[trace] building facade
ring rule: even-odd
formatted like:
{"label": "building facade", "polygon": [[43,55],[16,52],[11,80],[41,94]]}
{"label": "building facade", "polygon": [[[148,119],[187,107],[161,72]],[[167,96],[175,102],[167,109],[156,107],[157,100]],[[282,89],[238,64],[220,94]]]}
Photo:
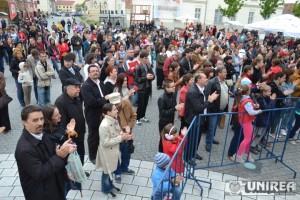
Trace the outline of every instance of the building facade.
{"label": "building facade", "polygon": [[75,11],[75,0],[57,0],[56,3],[56,9],[57,11],[66,12],[70,12]]}

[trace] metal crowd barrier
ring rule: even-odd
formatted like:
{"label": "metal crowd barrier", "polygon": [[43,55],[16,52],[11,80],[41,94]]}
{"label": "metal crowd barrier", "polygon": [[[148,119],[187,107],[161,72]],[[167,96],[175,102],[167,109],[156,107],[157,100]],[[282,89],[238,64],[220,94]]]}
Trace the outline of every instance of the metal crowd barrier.
{"label": "metal crowd barrier", "polygon": [[[204,180],[198,179],[195,175],[196,170],[213,168],[239,164],[239,162],[229,160],[227,157],[228,153],[228,144],[230,144],[233,137],[236,142],[236,146],[231,144],[231,148],[233,148],[236,152],[242,139],[243,133],[242,129],[235,129],[235,133],[232,138],[231,127],[232,125],[236,127],[233,123],[238,114],[237,112],[227,112],[225,113],[214,113],[195,116],[186,134],[182,140],[170,162],[166,169],[162,179],[160,180],[160,184],[155,188],[153,194],[160,193],[162,194],[159,198],[152,196],[152,199],[156,200],[161,199],[168,199],[169,195],[174,187],[178,187],[179,187],[183,190],[188,180],[195,181],[197,185],[201,188],[201,197],[202,195],[203,189],[200,183],[204,183],[209,185],[209,189],[211,189],[212,183]],[[280,128],[282,120],[282,115],[287,112],[291,112],[294,114],[295,107],[285,107],[283,108],[279,108],[264,110],[262,111],[267,117],[266,127],[261,129],[260,130],[262,137],[262,143],[258,143],[259,154],[254,156],[255,162],[272,159],[280,163],[293,172],[293,178],[296,178],[297,172],[294,170],[284,162],[284,156],[287,144],[288,144],[290,131],[291,127],[290,126],[286,137],[272,139],[269,134],[270,128],[273,122],[277,122],[275,116],[280,117],[275,133],[276,135],[280,135]],[[226,116],[225,125],[223,129],[217,129],[217,124],[219,119],[215,125],[216,129],[214,134],[224,134],[224,140],[220,141],[220,145],[215,145],[211,143],[211,152],[201,151],[201,155],[205,154],[205,159],[198,161],[196,159],[196,154],[199,149],[203,148],[202,146],[205,141],[204,132],[208,134],[205,127],[210,123],[203,119],[208,119],[211,117],[219,117],[224,115]],[[169,182],[165,193],[162,192],[164,187],[163,184],[166,177],[164,176],[168,175],[167,181],[172,179],[170,171],[182,171],[176,168],[182,164],[183,164],[185,169],[183,173],[177,174],[182,176],[186,179],[178,186],[176,186]],[[251,144],[254,140],[257,129],[257,121],[253,121],[253,137]],[[202,134],[201,142],[198,143],[199,138]],[[175,163],[175,167],[171,167],[173,163]],[[177,198],[173,195],[172,200]],[[299,133],[296,139],[299,140]],[[269,148],[267,144],[272,144]],[[178,152],[182,152],[180,156]]]}

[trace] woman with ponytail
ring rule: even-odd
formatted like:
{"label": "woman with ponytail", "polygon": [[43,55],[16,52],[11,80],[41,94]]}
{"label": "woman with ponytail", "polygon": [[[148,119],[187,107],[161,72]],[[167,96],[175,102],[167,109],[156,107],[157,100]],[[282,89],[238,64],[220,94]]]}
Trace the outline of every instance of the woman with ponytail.
{"label": "woman with ponytail", "polygon": [[250,144],[253,138],[253,127],[252,123],[255,119],[255,115],[262,113],[262,110],[254,110],[259,108],[259,104],[254,104],[253,100],[250,97],[250,89],[249,85],[241,85],[238,92],[237,98],[238,112],[238,116],[239,122],[241,125],[243,129],[243,133],[244,137],[243,141],[241,143],[237,152],[236,161],[242,163],[244,163],[246,159],[250,162],[254,162],[254,159],[249,155]]}

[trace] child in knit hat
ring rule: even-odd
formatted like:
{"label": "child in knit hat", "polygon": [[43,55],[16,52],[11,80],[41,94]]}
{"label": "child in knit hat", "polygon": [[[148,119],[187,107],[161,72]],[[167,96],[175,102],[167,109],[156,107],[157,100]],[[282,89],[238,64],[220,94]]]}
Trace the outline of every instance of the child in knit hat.
{"label": "child in knit hat", "polygon": [[[156,167],[152,174],[151,178],[153,185],[153,187],[152,200],[161,200],[165,199],[180,200],[180,198],[182,193],[182,189],[180,186],[181,181],[182,183],[183,177],[181,176],[176,176],[175,172],[171,169],[171,166],[168,170],[167,168],[167,173],[165,173],[168,165],[171,159],[170,158],[167,154],[163,153],[157,153],[154,158],[154,161],[156,165]],[[160,181],[163,179],[161,183]],[[162,182],[163,185],[161,185]]]}

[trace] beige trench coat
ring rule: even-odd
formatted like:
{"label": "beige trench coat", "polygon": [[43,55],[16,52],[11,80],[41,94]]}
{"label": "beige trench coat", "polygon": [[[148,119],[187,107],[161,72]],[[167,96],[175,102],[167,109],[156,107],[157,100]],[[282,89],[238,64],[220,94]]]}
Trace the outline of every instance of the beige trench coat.
{"label": "beige trench coat", "polygon": [[105,174],[109,174],[111,180],[113,180],[112,175],[112,173],[116,170],[118,165],[119,160],[121,164],[121,154],[119,149],[119,145],[122,141],[122,138],[120,134],[120,130],[119,125],[116,120],[112,117],[107,115],[105,115],[105,117],[102,121],[99,128],[99,134],[100,140],[97,152],[96,161],[96,168],[102,168]]}

